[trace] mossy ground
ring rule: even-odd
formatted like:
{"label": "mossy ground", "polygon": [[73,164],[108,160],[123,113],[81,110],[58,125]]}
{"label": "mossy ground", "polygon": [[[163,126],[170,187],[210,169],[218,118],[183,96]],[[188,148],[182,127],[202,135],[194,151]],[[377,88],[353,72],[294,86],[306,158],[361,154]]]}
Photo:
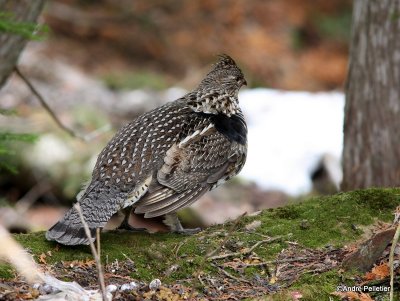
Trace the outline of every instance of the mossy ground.
{"label": "mossy ground", "polygon": [[[237,244],[241,247],[250,247],[265,236],[273,237],[283,235],[285,239],[257,247],[257,256],[263,260],[273,260],[282,249],[287,248],[286,240],[294,241],[305,247],[314,248],[321,248],[328,245],[338,247],[356,241],[363,233],[362,229],[379,221],[390,222],[393,217],[393,211],[400,203],[400,189],[381,189],[375,188],[333,195],[325,197],[315,197],[281,208],[266,210],[259,215],[242,217],[237,221],[211,227],[194,236],[183,236],[175,234],[156,234],[121,232],[106,232],[101,234],[101,252],[102,262],[125,261],[129,258],[133,261],[135,267],[130,276],[143,281],[159,278],[164,283],[173,283],[178,280],[192,278],[200,270],[205,273],[216,274],[216,269],[205,258],[212,250],[220,250],[221,246],[229,252],[229,245]],[[43,231],[35,233],[15,235],[16,240],[37,257],[41,254],[51,251],[51,256],[46,257],[47,264],[53,264],[62,261],[84,260],[93,258],[88,246],[66,247],[45,240]],[[268,296],[266,300],[286,300],[288,290],[298,290],[303,292],[303,300],[328,300],[327,297],[345,277],[334,270],[317,275],[305,274],[288,289],[276,294]],[[0,278],[10,278],[13,274],[10,268],[3,264],[0,268]],[[246,231],[245,226],[255,220],[261,221],[261,226],[253,231]],[[250,277],[258,272],[256,268],[246,272],[245,277]],[[176,271],[168,272],[173,265],[178,265]],[[191,283],[197,287],[201,284]]]}

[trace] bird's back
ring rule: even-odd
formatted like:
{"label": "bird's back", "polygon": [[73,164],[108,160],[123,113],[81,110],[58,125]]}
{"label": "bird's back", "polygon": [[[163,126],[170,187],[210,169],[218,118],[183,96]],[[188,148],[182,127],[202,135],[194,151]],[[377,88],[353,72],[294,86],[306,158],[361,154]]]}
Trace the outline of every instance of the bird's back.
{"label": "bird's back", "polygon": [[99,155],[94,169],[92,175],[92,182],[96,181],[105,186],[116,186],[125,191],[129,191],[133,189],[137,183],[145,179],[152,170],[159,168],[163,161],[163,157],[166,152],[177,140],[181,134],[183,126],[185,126],[190,109],[180,100],[178,100],[157,108],[139,117],[119,130],[116,134]]}

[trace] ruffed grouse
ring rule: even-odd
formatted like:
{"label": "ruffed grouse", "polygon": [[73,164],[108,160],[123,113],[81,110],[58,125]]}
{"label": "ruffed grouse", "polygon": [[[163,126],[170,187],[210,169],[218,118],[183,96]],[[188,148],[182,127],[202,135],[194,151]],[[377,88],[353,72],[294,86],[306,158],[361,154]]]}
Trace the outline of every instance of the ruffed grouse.
{"label": "ruffed grouse", "polygon": [[[109,219],[117,212],[123,209],[126,214],[123,222],[126,226],[131,209],[147,218],[165,216],[165,222],[173,232],[186,233],[196,232],[197,229],[183,229],[176,215],[177,210],[190,205],[208,191],[220,185],[237,174],[245,164],[247,149],[247,127],[241,110],[238,103],[238,91],[246,82],[242,73],[232,58],[226,55],[221,55],[219,60],[195,90],[176,100],[142,115],[122,128],[117,133],[99,155],[92,176],[91,182],[77,197],[84,217],[94,238],[96,228],[103,228]],[[89,244],[89,240],[85,234],[78,212],[72,207],[61,220],[48,230],[45,238],[67,245]]]}

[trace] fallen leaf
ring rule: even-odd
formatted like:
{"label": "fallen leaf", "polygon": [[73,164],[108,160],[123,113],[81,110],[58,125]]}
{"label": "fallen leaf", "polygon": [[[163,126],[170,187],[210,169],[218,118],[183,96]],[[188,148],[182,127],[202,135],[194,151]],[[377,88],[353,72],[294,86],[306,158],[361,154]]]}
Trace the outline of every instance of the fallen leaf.
{"label": "fallen leaf", "polygon": [[335,292],[331,294],[339,297],[342,299],[353,301],[374,301],[369,294],[364,293],[352,292]]}
{"label": "fallen leaf", "polygon": [[389,267],[387,263],[383,263],[383,264],[376,266],[372,269],[372,272],[376,274],[379,278],[380,279],[382,279],[389,276],[390,275],[390,271]]}
{"label": "fallen leaf", "polygon": [[62,261],[63,266],[66,267],[72,268],[74,267],[89,268],[95,265],[97,265],[96,264],[95,260],[91,260],[87,259],[88,260],[80,260],[66,261]]}
{"label": "fallen leaf", "polygon": [[388,263],[383,263],[383,264],[376,266],[372,268],[371,272],[367,272],[364,277],[364,279],[369,281],[372,280],[378,280],[383,279],[390,276],[390,270],[388,265],[386,264]]}
{"label": "fallen leaf", "polygon": [[333,292],[332,295],[340,297],[341,299],[345,299],[346,298],[350,300],[358,300],[358,293],[354,292]]}
{"label": "fallen leaf", "polygon": [[47,257],[45,253],[41,253],[43,254],[39,255],[39,262],[43,264],[47,264],[46,260],[46,256]]}
{"label": "fallen leaf", "polygon": [[232,261],[223,263],[222,266],[224,267],[228,267],[234,269],[232,270],[237,270],[242,266],[245,264],[241,261],[239,260],[234,260]]}
{"label": "fallen leaf", "polygon": [[244,259],[244,263],[247,264],[256,264],[261,262],[260,258],[256,256],[251,256],[248,258]]}

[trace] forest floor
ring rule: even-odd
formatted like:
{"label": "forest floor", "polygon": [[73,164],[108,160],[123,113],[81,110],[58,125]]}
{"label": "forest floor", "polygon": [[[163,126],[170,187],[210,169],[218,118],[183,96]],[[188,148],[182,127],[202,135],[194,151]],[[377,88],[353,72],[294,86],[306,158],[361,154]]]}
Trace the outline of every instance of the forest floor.
{"label": "forest floor", "polygon": [[[117,289],[113,294],[113,300],[325,300],[388,300],[388,293],[380,292],[369,293],[365,292],[337,292],[337,286],[370,285],[389,286],[388,251],[384,251],[369,272],[345,271],[342,267],[343,259],[374,233],[390,228],[394,210],[400,203],[400,189],[368,189],[322,197],[314,197],[298,203],[279,208],[265,210],[251,216],[243,216],[229,223],[210,227],[193,236],[183,236],[175,234],[153,234],[109,231],[101,234],[101,259],[104,266],[106,285],[115,285]],[[43,232],[14,235],[15,239],[31,254],[42,270],[64,281],[75,281],[85,288],[98,289],[96,265],[88,246],[68,247],[46,241]],[[23,300],[34,299],[44,292],[25,283],[9,265],[2,263],[0,267],[0,300]],[[149,283],[155,279],[161,279],[161,286],[154,290],[149,289]],[[123,290],[121,284],[136,283],[131,289]]]}

